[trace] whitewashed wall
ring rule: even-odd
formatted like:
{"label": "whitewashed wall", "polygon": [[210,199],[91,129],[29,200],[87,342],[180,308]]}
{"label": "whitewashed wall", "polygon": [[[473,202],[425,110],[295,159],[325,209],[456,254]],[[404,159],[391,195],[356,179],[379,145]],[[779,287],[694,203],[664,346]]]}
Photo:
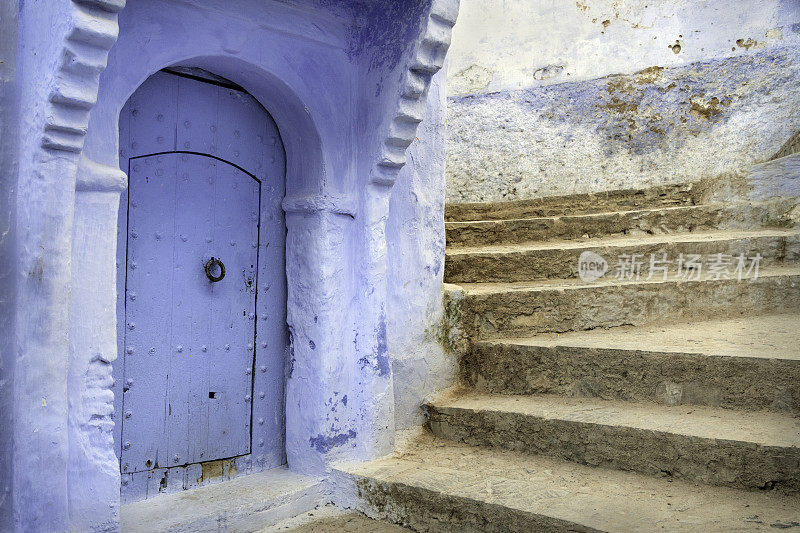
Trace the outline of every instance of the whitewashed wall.
{"label": "whitewashed wall", "polygon": [[800,80],[796,59],[800,45],[800,3],[796,0],[741,0],[734,3],[709,0],[555,0],[547,3],[528,0],[463,0],[449,55],[449,95],[447,182],[447,202],[497,201],[695,180],[768,159],[800,126]]}

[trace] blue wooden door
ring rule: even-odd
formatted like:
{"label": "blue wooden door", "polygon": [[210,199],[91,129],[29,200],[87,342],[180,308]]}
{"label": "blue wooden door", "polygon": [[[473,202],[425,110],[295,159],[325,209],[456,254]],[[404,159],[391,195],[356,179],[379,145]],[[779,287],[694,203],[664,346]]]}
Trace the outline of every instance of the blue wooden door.
{"label": "blue wooden door", "polygon": [[[272,120],[249,95],[233,94],[230,89],[160,72],[147,82],[122,112],[121,121],[131,118],[121,130],[122,162],[128,166],[129,181],[124,246],[124,306],[124,329],[120,329],[123,382],[121,409],[120,461],[122,474],[176,467],[250,454],[258,283],[283,284],[282,258],[272,258],[282,270],[268,269],[276,278],[259,281],[260,239],[261,201],[279,204],[283,189],[274,175],[283,171],[272,167],[270,184],[263,183],[264,161],[276,163],[264,128],[276,131]],[[282,228],[265,228],[267,236],[283,233],[282,219],[268,218]],[[268,254],[281,251],[283,246],[273,246]],[[281,404],[272,406],[278,420]],[[280,346],[280,337],[270,344]]]}

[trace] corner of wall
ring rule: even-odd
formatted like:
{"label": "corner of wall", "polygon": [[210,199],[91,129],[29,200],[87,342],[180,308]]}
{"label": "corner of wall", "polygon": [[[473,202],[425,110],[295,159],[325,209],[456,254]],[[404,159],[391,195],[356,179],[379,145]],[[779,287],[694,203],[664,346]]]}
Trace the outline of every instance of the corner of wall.
{"label": "corner of wall", "polygon": [[403,430],[422,423],[424,419],[420,406],[429,395],[454,383],[457,369],[457,358],[449,347],[443,299],[443,281],[445,240],[444,225],[446,106],[446,68],[432,76],[424,118],[408,151],[408,164],[400,170],[392,191],[387,225],[388,269],[387,306],[393,310],[388,325],[389,348],[395,380],[394,393],[396,430]]}

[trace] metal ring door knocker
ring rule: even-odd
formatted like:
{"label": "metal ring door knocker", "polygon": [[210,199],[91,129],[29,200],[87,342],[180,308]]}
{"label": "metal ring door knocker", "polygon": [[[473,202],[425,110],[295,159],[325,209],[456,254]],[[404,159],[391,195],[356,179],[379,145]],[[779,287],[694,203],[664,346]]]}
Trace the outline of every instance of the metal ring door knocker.
{"label": "metal ring door knocker", "polygon": [[[225,267],[223,263],[220,259],[211,256],[211,259],[205,263],[205,272],[208,278],[212,282],[219,282],[224,278],[225,274]],[[215,265],[219,265],[219,275],[215,275],[212,273]]]}

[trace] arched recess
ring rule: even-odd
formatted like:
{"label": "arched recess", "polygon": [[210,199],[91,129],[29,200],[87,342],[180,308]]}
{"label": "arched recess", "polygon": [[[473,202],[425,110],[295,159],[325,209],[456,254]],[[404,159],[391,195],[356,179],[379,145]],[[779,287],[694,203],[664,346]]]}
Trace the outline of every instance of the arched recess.
{"label": "arched recess", "polygon": [[[322,138],[317,125],[308,112],[303,100],[285,81],[270,70],[270,65],[256,65],[235,56],[217,55],[194,56],[190,50],[179,50],[174,56],[158,61],[147,61],[140,65],[129,63],[123,71],[113,75],[113,64],[109,64],[102,78],[97,103],[93,109],[83,152],[84,157],[95,162],[113,167],[117,165],[111,157],[118,157],[118,141],[117,122],[121,109],[136,89],[151,75],[166,67],[197,67],[230,80],[243,88],[269,111],[281,132],[292,132],[283,137],[287,160],[287,195],[293,203],[301,204],[304,198],[326,195],[325,174],[331,163],[326,162]],[[345,205],[342,212],[349,212],[353,207]],[[114,143],[112,153],[111,139]]]}
{"label": "arched recess", "polygon": [[[344,235],[352,228],[355,205],[331,177],[336,175],[336,165],[330,160],[345,147],[328,148],[345,138],[337,124],[325,122],[337,102],[313,98],[314,91],[327,96],[344,88],[323,91],[322,86],[307,85],[300,64],[304,50],[264,55],[258,42],[247,42],[236,52],[213,25],[176,24],[176,31],[162,33],[158,42],[132,30],[154,14],[140,7],[138,12],[131,6],[120,15],[121,35],[109,57],[91,115],[77,174],[73,232],[72,262],[81,266],[72,272],[69,381],[74,408],[70,413],[70,458],[68,480],[70,506],[76,510],[71,520],[77,529],[89,529],[97,517],[108,517],[109,501],[119,502],[121,480],[111,432],[112,400],[111,373],[116,351],[115,319],[111,303],[116,297],[115,271],[117,212],[120,194],[128,180],[119,167],[118,122],[121,109],[143,81],[165,67],[194,66],[224,77],[247,90],[272,115],[279,129],[286,153],[286,196],[283,202],[288,233],[286,238],[287,320],[296,335],[316,339],[315,354],[333,353],[346,324],[339,310],[346,305],[347,268],[339,266],[353,255],[344,239],[331,240],[330,235]],[[314,410],[316,403],[311,401],[302,409],[286,412],[287,455],[298,471],[310,468],[303,460],[310,436],[319,433],[314,427],[325,415]],[[307,396],[306,387],[320,389],[319,382],[343,381],[324,373],[325,357],[303,359],[295,354],[290,371],[319,381],[287,389],[287,401],[300,405],[293,397]],[[345,58],[341,51],[330,48],[330,55]],[[350,73],[342,72],[337,78],[344,80]],[[174,16],[178,18],[181,6],[176,6]],[[331,85],[323,76],[318,83]],[[253,471],[261,466],[253,462]]]}

